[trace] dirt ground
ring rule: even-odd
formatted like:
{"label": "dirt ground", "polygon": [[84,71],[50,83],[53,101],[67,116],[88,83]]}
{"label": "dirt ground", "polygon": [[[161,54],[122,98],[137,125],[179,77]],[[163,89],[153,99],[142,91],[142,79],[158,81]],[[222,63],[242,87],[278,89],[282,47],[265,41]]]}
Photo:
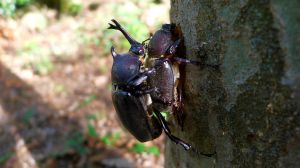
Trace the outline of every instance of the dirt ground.
{"label": "dirt ground", "polygon": [[85,1],[83,14],[76,16],[64,16],[57,20],[55,10],[33,8],[30,12],[18,18],[0,18],[0,167],[9,168],[40,168],[91,167],[163,167],[164,135],[154,141],[141,144],[120,126],[111,100],[110,70],[112,62],[111,56],[103,50],[102,41],[96,37],[101,36],[102,30],[98,30],[99,27],[106,27],[107,20],[99,20],[101,8],[95,11],[86,11],[89,1]]}

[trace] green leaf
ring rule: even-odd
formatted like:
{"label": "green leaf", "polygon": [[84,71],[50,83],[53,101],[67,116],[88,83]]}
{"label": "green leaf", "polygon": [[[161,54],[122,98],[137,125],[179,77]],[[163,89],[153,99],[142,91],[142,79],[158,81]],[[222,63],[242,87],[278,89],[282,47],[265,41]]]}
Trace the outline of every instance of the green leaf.
{"label": "green leaf", "polygon": [[34,108],[30,108],[26,110],[23,116],[23,122],[27,125],[31,124],[30,123],[30,120],[33,118],[36,113],[36,109]]}
{"label": "green leaf", "polygon": [[84,100],[80,106],[80,108],[86,107],[87,106],[93,102],[93,101],[97,99],[97,96],[95,95],[91,95],[89,96],[85,99]]}
{"label": "green leaf", "polygon": [[154,146],[151,146],[147,148],[147,152],[148,154],[159,155],[160,153],[160,151],[158,147]]}
{"label": "green leaf", "polygon": [[164,118],[166,120],[169,112],[165,111],[162,111],[161,114]]}
{"label": "green leaf", "polygon": [[4,163],[5,162],[10,159],[14,154],[15,156],[15,153],[13,152],[9,152],[7,153],[6,153],[0,156],[0,164]]}
{"label": "green leaf", "polygon": [[95,125],[91,125],[93,124],[89,122],[87,126],[88,128],[88,132],[89,136],[94,137],[92,138],[97,138],[98,136],[97,132],[94,126]]}
{"label": "green leaf", "polygon": [[26,5],[30,3],[32,1],[30,0],[17,0],[15,1],[16,5],[16,6],[21,7]]}
{"label": "green leaf", "polygon": [[66,148],[68,149],[72,149],[76,152],[81,155],[84,155],[88,153],[88,147],[87,149],[84,145],[84,135],[80,132],[75,132],[73,133],[67,137],[65,144],[66,144]]}
{"label": "green leaf", "polygon": [[96,114],[90,114],[86,116],[86,119],[89,120],[97,120],[97,118]]}
{"label": "green leaf", "polygon": [[38,62],[34,63],[35,64],[34,66],[38,74],[45,75],[47,74],[54,69],[54,66],[51,60],[47,57],[45,57],[41,58]]}
{"label": "green leaf", "polygon": [[149,154],[158,155],[160,154],[160,151],[158,147],[156,146],[150,146],[148,147],[146,146],[142,143],[136,143],[136,145],[135,143],[131,149],[133,152],[141,154],[139,153],[145,153]]}
{"label": "green leaf", "polygon": [[112,145],[112,143],[109,137],[110,136],[105,136],[101,138],[101,140],[105,145],[110,146]]}
{"label": "green leaf", "polygon": [[81,4],[77,4],[73,3],[75,4],[70,4],[68,8],[68,12],[66,12],[74,16],[78,15],[82,10],[83,9],[83,5]]}
{"label": "green leaf", "polygon": [[121,136],[120,132],[115,132],[115,133],[107,135],[101,138],[101,140],[105,145],[110,146],[114,145],[120,138]]}
{"label": "green leaf", "polygon": [[141,143],[137,143],[133,145],[132,150],[133,152],[138,153],[142,153],[146,151],[146,148],[144,144]]}

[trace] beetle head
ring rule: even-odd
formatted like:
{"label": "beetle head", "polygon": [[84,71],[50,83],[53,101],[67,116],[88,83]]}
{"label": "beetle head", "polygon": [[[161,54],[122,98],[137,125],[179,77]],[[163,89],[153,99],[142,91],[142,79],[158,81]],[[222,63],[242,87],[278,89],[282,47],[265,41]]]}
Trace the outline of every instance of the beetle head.
{"label": "beetle head", "polygon": [[170,26],[170,24],[165,24],[161,30],[156,31],[149,42],[148,47],[149,56],[152,57],[160,57],[160,56],[165,54],[166,53],[168,49],[174,41],[172,40],[172,36],[171,32],[164,29],[163,28],[166,28]]}
{"label": "beetle head", "polygon": [[161,30],[171,32],[176,28],[176,25],[174,24],[163,24]]}
{"label": "beetle head", "polygon": [[144,48],[143,44],[140,43],[130,36],[130,34],[123,28],[119,22],[113,19],[112,20],[113,24],[111,23],[109,23],[109,25],[108,29],[113,29],[121,31],[124,36],[130,44],[131,46],[130,50],[129,51],[134,54],[138,56],[144,55],[145,54],[144,49]]}
{"label": "beetle head", "polygon": [[144,47],[142,44],[139,43],[135,43],[131,45],[131,47],[129,51],[136,55],[141,56],[145,54]]}
{"label": "beetle head", "polygon": [[148,53],[150,57],[154,57],[156,58],[161,56],[162,55],[166,56],[167,55],[173,55],[175,50],[174,47],[176,48],[178,45],[175,40],[176,40],[175,32],[176,26],[175,24],[163,24],[160,30],[156,31],[149,42],[148,47]]}

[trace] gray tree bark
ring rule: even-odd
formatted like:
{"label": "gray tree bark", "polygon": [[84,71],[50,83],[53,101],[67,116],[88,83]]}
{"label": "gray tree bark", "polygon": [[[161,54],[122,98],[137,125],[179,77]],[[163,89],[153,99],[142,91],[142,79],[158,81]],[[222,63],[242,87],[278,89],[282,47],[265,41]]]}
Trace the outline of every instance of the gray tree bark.
{"label": "gray tree bark", "polygon": [[[300,55],[300,0],[237,0],[233,1],[227,0],[222,1],[210,0],[171,0],[171,22],[176,23],[182,29],[186,51],[186,57],[212,65],[220,64],[220,68],[214,68],[207,66],[197,67],[190,65],[186,65],[185,104],[185,111],[186,116],[183,132],[175,123],[173,118],[169,119],[175,134],[190,143],[195,151],[184,151],[182,147],[167,140],[165,152],[165,168],[234,167],[299,167],[300,163]],[[204,153],[217,153],[211,157],[200,156],[195,150]]]}

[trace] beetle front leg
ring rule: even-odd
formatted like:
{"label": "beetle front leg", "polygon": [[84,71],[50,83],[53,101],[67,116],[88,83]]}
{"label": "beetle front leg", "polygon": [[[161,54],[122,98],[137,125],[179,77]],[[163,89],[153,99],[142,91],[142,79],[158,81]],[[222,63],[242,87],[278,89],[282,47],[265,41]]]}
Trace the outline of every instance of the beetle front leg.
{"label": "beetle front leg", "polygon": [[172,135],[171,131],[167,125],[167,123],[163,116],[162,116],[160,112],[156,111],[154,111],[154,112],[158,118],[159,121],[162,126],[163,129],[166,134],[170,139],[172,141],[176,143],[176,144],[180,144],[185,150],[189,150],[191,147],[191,145],[185,142],[177,137]]}
{"label": "beetle front leg", "polygon": [[[181,41],[181,39],[176,40],[171,46],[170,46],[166,52],[166,54],[171,55],[175,54],[176,51]],[[179,63],[188,63],[196,65],[200,65],[200,62],[187,59],[183,58],[176,57],[172,57],[173,60]]]}
{"label": "beetle front leg", "polygon": [[146,45],[146,42],[150,40],[151,40],[152,36],[150,36],[150,37],[143,41],[142,44],[142,45]]}
{"label": "beetle front leg", "polygon": [[157,87],[153,87],[155,88],[150,88],[138,90],[134,91],[135,95],[143,95],[148,94],[154,92],[160,93],[159,92],[159,91]]}
{"label": "beetle front leg", "polygon": [[175,57],[173,57],[173,60],[180,63],[189,63],[195,65],[201,65],[201,63],[197,61],[190,60],[185,58]]}
{"label": "beetle front leg", "polygon": [[181,39],[176,40],[168,49],[167,48],[166,54],[171,55],[175,54],[176,51],[178,46],[179,46],[179,45],[181,41]]}
{"label": "beetle front leg", "polygon": [[127,85],[131,87],[136,87],[143,83],[143,82],[147,80],[148,76],[153,75],[155,72],[155,68],[150,68],[152,69],[143,72],[132,78],[128,80]]}

